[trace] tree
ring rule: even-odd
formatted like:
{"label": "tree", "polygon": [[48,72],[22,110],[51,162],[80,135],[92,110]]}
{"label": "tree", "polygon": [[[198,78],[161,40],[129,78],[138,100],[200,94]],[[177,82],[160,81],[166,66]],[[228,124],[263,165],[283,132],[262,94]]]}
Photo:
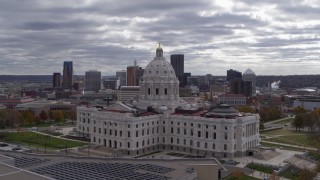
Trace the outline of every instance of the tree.
{"label": "tree", "polygon": [[308,128],[308,131],[311,131],[313,133],[315,130],[317,123],[318,119],[319,121],[319,116],[318,111],[315,111],[314,109],[314,111],[307,113],[305,119],[305,124]]}
{"label": "tree", "polygon": [[300,132],[300,128],[303,128],[304,127],[305,115],[305,114],[300,113],[296,115],[294,119],[293,125],[296,129],[297,132],[297,128]]}
{"label": "tree", "polygon": [[57,111],[53,111],[53,118],[55,121],[56,122],[59,124],[59,122],[63,120],[64,116],[63,117],[63,112],[59,110],[55,110]]}
{"label": "tree", "polygon": [[43,123],[44,123],[44,121],[48,119],[48,115],[46,111],[42,110],[39,115],[39,116]]}
{"label": "tree", "polygon": [[5,124],[7,119],[8,113],[6,109],[2,109],[1,111],[0,109],[0,128],[4,128],[6,124]]}
{"label": "tree", "polygon": [[304,107],[298,106],[294,108],[293,109],[292,111],[297,114],[302,113],[306,113],[307,111]]}
{"label": "tree", "polygon": [[35,119],[35,121],[37,125],[40,124],[41,120],[42,119],[38,116],[36,116]]}
{"label": "tree", "polygon": [[76,111],[72,110],[70,110],[69,113],[69,118],[71,119],[72,123],[73,125],[75,120],[76,122],[77,116]]}
{"label": "tree", "polygon": [[309,180],[313,179],[316,175],[317,173],[315,171],[307,169],[302,169],[299,173],[298,179],[301,180]]}
{"label": "tree", "polygon": [[30,125],[35,122],[35,117],[33,113],[34,112],[28,111],[24,111],[23,110],[22,115],[24,122],[25,126],[27,123]]}
{"label": "tree", "polygon": [[18,111],[13,109],[9,109],[7,110],[8,114],[6,121],[6,125],[8,126],[15,127],[13,126],[18,126],[22,124],[23,124],[22,114]]}

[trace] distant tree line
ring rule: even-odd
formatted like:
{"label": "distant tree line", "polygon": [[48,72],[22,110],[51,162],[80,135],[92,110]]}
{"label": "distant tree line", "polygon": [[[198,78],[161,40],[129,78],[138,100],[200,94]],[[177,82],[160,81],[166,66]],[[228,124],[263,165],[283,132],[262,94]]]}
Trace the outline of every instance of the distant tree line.
{"label": "distant tree line", "polygon": [[73,124],[76,119],[76,112],[72,110],[66,111],[59,110],[55,110],[49,111],[49,113],[45,111],[41,111],[39,115],[40,116],[35,116],[33,112],[28,110],[23,111],[19,111],[12,109],[3,109],[1,110],[0,111],[0,128],[4,128],[8,127],[13,128],[20,126],[29,126],[42,124],[49,123],[65,123],[65,120],[68,119],[72,121]]}
{"label": "distant tree line", "polygon": [[320,75],[290,75],[286,76],[257,76],[256,84],[260,87],[267,87],[269,82],[271,83],[275,81],[281,81],[280,86],[280,88],[284,88],[284,89],[288,88],[292,88],[311,87],[316,87],[320,88],[320,83],[319,78],[320,80]]}

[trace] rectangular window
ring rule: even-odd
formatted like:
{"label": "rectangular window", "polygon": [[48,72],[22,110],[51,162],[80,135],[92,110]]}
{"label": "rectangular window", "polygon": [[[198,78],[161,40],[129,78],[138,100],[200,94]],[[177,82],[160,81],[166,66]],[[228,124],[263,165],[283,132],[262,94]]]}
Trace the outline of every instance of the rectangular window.
{"label": "rectangular window", "polygon": [[201,137],[201,131],[198,131],[198,137]]}
{"label": "rectangular window", "polygon": [[167,88],[165,88],[164,91],[165,95],[167,95]]}
{"label": "rectangular window", "polygon": [[159,95],[159,90],[160,89],[156,88],[156,95]]}
{"label": "rectangular window", "polygon": [[130,131],[127,132],[128,136],[129,138],[130,136]]}

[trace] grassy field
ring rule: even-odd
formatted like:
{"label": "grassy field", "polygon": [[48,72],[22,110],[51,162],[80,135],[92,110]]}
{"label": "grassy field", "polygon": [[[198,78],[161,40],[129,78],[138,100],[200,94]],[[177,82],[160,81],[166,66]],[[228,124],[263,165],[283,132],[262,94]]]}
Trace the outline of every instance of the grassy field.
{"label": "grassy field", "polygon": [[286,118],[288,119],[284,119],[284,120],[272,123],[273,124],[285,124],[292,123],[294,119],[292,118]]}
{"label": "grassy field", "polygon": [[[317,148],[317,145],[309,139],[308,135],[310,135],[306,132],[300,132],[292,130],[286,129],[277,129],[279,130],[274,130],[262,132],[259,134],[261,134],[261,138],[266,141],[282,143],[290,145],[295,145],[309,147]],[[270,138],[266,139],[266,136]]]}
{"label": "grassy field", "polygon": [[315,147],[313,143],[309,140],[308,135],[293,135],[289,136],[285,136],[275,137],[267,140],[270,141],[275,142],[288,144],[293,145],[303,146],[310,147]]}
{"label": "grassy field", "polygon": [[231,175],[223,179],[226,180],[260,180],[257,178],[245,175],[242,174],[240,177],[238,177]]}
{"label": "grassy field", "polygon": [[255,171],[263,172],[268,174],[272,174],[273,170],[271,167],[264,166],[252,163],[249,164],[245,167],[252,169],[257,170]]}
{"label": "grassy field", "polygon": [[304,132],[300,132],[288,129],[279,129],[275,130],[272,130],[268,131],[260,132],[261,135],[272,137],[280,135],[290,135],[305,134],[307,135],[309,133]]}
{"label": "grassy field", "polygon": [[36,133],[34,132],[18,132],[16,133],[0,133],[0,141],[4,141],[11,142],[17,144],[27,145],[29,146],[42,148],[45,147],[51,149],[59,149],[67,147],[69,148],[74,147],[82,146],[88,144],[86,143],[78,142],[74,141],[66,140]]}

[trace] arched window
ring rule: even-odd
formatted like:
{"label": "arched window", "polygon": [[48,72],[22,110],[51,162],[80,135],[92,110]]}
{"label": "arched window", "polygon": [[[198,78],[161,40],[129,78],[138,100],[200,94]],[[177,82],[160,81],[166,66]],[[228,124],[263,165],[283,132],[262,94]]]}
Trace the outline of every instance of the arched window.
{"label": "arched window", "polygon": [[128,142],[127,145],[128,148],[130,148],[130,142]]}
{"label": "arched window", "polygon": [[148,89],[148,95],[152,94],[151,93],[151,89],[149,87]]}
{"label": "arched window", "polygon": [[228,145],[224,144],[224,150],[227,150],[227,146]]}
{"label": "arched window", "polygon": [[215,147],[215,143],[213,143],[212,149],[213,149],[217,148]]}
{"label": "arched window", "polygon": [[167,88],[164,89],[164,94],[167,95]]}

